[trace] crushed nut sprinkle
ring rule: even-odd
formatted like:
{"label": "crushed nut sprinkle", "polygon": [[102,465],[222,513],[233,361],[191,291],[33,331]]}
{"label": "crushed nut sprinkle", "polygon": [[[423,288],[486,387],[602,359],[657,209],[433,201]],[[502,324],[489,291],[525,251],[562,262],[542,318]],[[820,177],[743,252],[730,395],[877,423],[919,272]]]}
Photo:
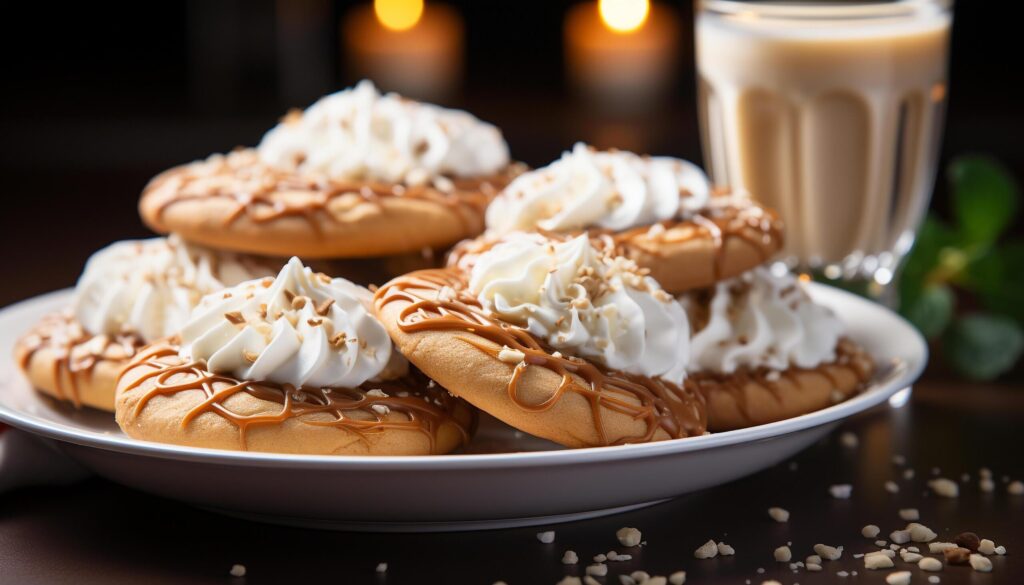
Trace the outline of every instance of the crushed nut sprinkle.
{"label": "crushed nut sprinkle", "polygon": [[248,350],[242,350],[243,357],[247,362],[251,363],[255,363],[259,356],[259,354],[255,352]]}
{"label": "crushed nut sprinkle", "polygon": [[238,311],[224,313],[224,318],[231,323],[237,325],[245,323],[245,319],[243,315]]}
{"label": "crushed nut sprinkle", "polygon": [[322,316],[326,316],[331,307],[335,303],[335,299],[329,297],[316,306],[314,310],[318,315]]}

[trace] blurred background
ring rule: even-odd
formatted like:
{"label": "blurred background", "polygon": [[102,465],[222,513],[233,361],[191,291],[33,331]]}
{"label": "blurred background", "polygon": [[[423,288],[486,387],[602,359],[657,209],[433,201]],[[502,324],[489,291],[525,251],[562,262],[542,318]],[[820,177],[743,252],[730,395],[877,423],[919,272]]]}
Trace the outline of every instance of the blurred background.
{"label": "blurred background", "polygon": [[[320,96],[370,76],[382,88],[468,110],[502,128],[516,158],[535,166],[547,163],[578,140],[701,161],[695,94],[692,2],[679,0],[654,2],[649,19],[618,56],[602,47],[611,27],[630,23],[600,22],[594,1],[427,1],[423,13],[374,11],[373,3],[320,0],[195,0],[184,2],[137,2],[120,4],[20,2],[5,7],[5,89],[0,110],[0,164],[6,185],[0,221],[0,240],[8,258],[0,305],[73,283],[89,253],[114,240],[148,235],[134,210],[138,195],[148,179],[165,168],[241,145],[252,145],[291,107],[305,107]],[[1024,87],[1019,74],[1019,34],[1015,20],[1001,17],[986,3],[961,1],[955,6],[948,117],[940,169],[957,154],[981,152],[992,156],[1014,175],[1023,175]],[[940,216],[949,213],[949,186],[941,173],[932,205]],[[1008,232],[1021,233],[1018,218]]]}

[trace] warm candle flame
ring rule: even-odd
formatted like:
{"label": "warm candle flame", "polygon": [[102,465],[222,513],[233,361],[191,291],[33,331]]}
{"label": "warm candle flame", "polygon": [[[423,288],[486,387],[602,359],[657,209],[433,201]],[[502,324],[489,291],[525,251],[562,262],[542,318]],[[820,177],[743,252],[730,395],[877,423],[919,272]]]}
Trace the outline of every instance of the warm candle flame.
{"label": "warm candle flame", "polygon": [[645,22],[648,16],[650,8],[649,0],[599,0],[598,9],[604,24],[613,31],[619,33],[628,33],[639,29]]}
{"label": "warm candle flame", "polygon": [[424,8],[424,0],[374,0],[374,9],[377,18],[382,25],[390,30],[399,31],[407,30],[415,26],[421,18]]}

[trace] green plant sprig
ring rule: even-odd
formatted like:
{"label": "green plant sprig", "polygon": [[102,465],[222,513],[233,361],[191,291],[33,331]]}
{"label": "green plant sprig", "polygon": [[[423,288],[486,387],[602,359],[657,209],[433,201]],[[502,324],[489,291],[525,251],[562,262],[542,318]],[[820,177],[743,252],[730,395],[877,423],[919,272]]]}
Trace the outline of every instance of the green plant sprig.
{"label": "green plant sprig", "polygon": [[[956,158],[947,170],[952,189],[953,221],[949,224],[932,213],[925,219],[901,273],[898,286],[900,312],[918,328],[927,339],[940,341],[942,357],[955,372],[974,380],[991,380],[1012,369],[1024,352],[1024,240],[1003,238],[1020,208],[1020,192],[1012,176],[1000,163],[987,156],[971,155]],[[957,315],[957,303],[965,298],[978,307]]]}

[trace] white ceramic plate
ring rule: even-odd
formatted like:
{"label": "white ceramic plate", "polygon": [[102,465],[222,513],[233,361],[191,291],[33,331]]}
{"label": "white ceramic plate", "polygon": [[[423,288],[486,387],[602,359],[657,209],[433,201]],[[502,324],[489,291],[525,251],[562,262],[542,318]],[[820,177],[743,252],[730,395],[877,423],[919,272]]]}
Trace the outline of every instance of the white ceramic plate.
{"label": "white ceramic plate", "polygon": [[28,385],[11,358],[14,341],[45,313],[66,305],[71,291],[53,292],[0,310],[0,421],[55,441],[68,454],[101,475],[128,486],[229,514],[285,524],[373,531],[417,531],[491,528],[559,522],[627,510],[734,480],[780,462],[823,437],[847,417],[878,405],[913,382],[925,366],[928,351],[922,338],[908,323],[887,309],[837,289],[812,284],[810,291],[816,300],[833,308],[849,327],[850,335],[873,354],[881,367],[869,388],[857,397],[818,412],[767,425],[699,437],[646,444],[571,450],[521,434],[492,419],[484,421],[471,453],[422,457],[303,456],[199,449],[131,440],[121,433],[109,414],[76,410],[43,397]]}

